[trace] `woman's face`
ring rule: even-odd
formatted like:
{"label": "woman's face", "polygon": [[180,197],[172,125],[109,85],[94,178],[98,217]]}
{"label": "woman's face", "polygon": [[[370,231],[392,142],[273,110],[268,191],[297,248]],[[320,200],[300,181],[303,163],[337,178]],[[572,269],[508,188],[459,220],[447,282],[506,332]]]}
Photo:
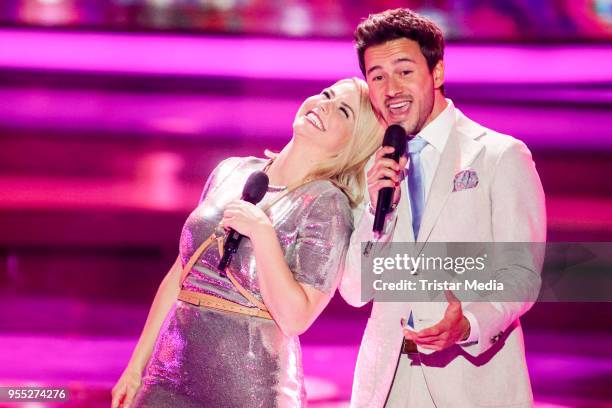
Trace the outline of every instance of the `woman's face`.
{"label": "woman's face", "polygon": [[304,101],[297,113],[293,124],[294,136],[314,145],[331,156],[340,152],[350,139],[355,125],[359,104],[359,94],[356,85],[351,81],[343,81],[323,90],[319,95],[311,96]]}

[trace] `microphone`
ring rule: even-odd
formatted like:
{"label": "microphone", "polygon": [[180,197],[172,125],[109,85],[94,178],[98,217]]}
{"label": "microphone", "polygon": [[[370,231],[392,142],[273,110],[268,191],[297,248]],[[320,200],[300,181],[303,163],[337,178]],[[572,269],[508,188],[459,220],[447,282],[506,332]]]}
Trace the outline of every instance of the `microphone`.
{"label": "microphone", "polygon": [[[407,138],[406,131],[399,125],[391,125],[386,129],[382,145],[394,147],[394,152],[383,157],[394,159],[397,163],[405,151]],[[390,187],[385,187],[379,190],[373,227],[373,232],[378,235],[382,234],[386,216],[390,212],[393,196],[394,188]]]}
{"label": "microphone", "polygon": [[[241,199],[250,203],[255,204],[262,200],[267,190],[269,182],[268,176],[263,171],[256,171],[249,176],[243,188]],[[219,263],[218,268],[221,272],[220,275],[225,276],[224,270],[230,262],[233,255],[237,250],[240,243],[243,237],[243,235],[230,228],[225,240],[223,250],[223,254]]]}

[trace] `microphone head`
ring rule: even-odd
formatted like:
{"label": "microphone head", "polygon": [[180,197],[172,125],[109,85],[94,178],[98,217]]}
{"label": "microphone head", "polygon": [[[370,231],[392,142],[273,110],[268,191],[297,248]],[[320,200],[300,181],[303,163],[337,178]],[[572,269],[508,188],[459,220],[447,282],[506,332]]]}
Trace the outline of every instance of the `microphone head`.
{"label": "microphone head", "polygon": [[255,204],[262,200],[267,190],[269,182],[269,178],[264,172],[260,171],[256,171],[251,174],[248,178],[244,186],[241,199],[250,203]]}
{"label": "microphone head", "polygon": [[383,146],[389,146],[394,147],[395,151],[392,155],[398,157],[402,156],[405,152],[407,139],[406,131],[399,125],[395,124],[388,127],[385,132],[383,140]]}

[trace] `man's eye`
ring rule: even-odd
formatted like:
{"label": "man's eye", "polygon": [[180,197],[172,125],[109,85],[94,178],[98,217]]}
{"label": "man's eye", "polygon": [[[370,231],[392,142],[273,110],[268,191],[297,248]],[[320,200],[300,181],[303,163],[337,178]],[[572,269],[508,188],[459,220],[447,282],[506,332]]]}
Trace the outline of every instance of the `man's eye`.
{"label": "man's eye", "polygon": [[322,93],[327,99],[331,99],[331,97],[329,91],[323,91]]}
{"label": "man's eye", "polygon": [[404,70],[403,72],[402,70],[402,75],[405,76],[406,76],[412,73],[412,71],[410,70]]}
{"label": "man's eye", "polygon": [[339,109],[343,112],[347,119],[349,118],[349,115],[347,109],[343,107],[342,107]]}
{"label": "man's eye", "polygon": [[376,76],[371,79],[374,81],[379,81],[383,79],[384,78],[380,75],[378,76]]}

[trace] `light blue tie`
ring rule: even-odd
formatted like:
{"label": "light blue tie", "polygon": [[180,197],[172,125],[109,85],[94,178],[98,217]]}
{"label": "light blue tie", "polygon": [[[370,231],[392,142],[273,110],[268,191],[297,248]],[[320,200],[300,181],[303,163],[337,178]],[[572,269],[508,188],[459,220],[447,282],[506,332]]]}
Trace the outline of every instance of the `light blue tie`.
{"label": "light blue tie", "polygon": [[425,204],[425,196],[424,173],[420,155],[421,151],[429,143],[418,135],[407,143],[407,149],[410,160],[408,171],[408,186],[412,215],[412,224],[415,242],[418,236]]}
{"label": "light blue tie", "polygon": [[412,309],[411,311],[407,322],[407,326],[408,326],[413,330],[415,330],[413,314]]}

